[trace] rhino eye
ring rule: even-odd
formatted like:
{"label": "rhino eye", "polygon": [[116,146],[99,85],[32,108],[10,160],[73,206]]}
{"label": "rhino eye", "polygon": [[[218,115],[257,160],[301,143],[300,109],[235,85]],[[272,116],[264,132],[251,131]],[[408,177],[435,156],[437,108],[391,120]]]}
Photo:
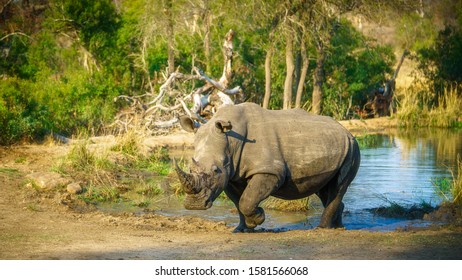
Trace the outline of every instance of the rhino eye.
{"label": "rhino eye", "polygon": [[213,165],[211,169],[212,169],[212,172],[217,173],[221,172],[220,171],[219,168],[215,165]]}

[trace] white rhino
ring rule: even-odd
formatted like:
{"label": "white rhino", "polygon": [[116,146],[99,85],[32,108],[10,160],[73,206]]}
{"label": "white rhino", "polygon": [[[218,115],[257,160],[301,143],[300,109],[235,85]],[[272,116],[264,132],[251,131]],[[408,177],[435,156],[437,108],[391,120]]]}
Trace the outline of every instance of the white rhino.
{"label": "white rhino", "polygon": [[354,178],[360,165],[360,151],[355,138],[341,125],[332,118],[310,114],[301,109],[285,110],[267,110],[254,103],[224,106],[204,125],[197,128],[192,120],[186,117],[181,117],[181,124],[184,129],[195,133],[195,151],[189,173],[182,171],[175,162],[176,170],[186,195],[185,204],[186,209],[208,209],[223,190],[237,207],[241,221],[234,232],[250,231],[265,221],[264,210],[259,206],[260,202],[270,196],[291,200],[303,198],[315,194],[319,196],[325,208],[319,226],[328,228],[342,227],[343,197],[349,185]]}

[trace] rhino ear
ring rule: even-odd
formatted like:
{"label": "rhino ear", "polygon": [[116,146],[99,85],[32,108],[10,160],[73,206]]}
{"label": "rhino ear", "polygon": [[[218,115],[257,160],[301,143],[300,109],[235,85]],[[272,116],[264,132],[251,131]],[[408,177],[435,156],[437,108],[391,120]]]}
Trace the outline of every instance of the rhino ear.
{"label": "rhino ear", "polygon": [[218,130],[218,131],[223,133],[228,131],[232,129],[232,125],[230,121],[226,121],[218,120],[215,122],[215,126]]}
{"label": "rhino ear", "polygon": [[185,115],[179,117],[179,121],[182,128],[186,131],[195,133],[200,125],[195,122],[194,120],[189,117]]}

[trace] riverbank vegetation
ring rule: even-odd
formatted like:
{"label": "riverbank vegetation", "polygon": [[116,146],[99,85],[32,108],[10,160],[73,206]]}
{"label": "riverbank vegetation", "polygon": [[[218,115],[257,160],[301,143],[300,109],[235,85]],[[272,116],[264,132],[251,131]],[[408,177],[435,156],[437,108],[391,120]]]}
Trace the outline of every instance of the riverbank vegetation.
{"label": "riverbank vegetation", "polygon": [[433,186],[434,184],[435,191],[442,199],[446,203],[450,203],[462,207],[462,159],[459,153],[456,164],[454,168],[450,170],[452,177],[451,179],[447,178],[435,178],[432,182]]}
{"label": "riverbank vegetation", "polygon": [[173,194],[180,199],[183,194],[177,182],[169,182],[173,168],[166,148],[160,148],[148,151],[141,144],[139,136],[134,133],[130,133],[116,137],[115,142],[111,144],[94,145],[87,141],[80,141],[73,146],[69,153],[60,159],[53,168],[54,171],[71,178],[75,182],[79,182],[82,188],[82,193],[77,197],[90,204],[119,203],[147,209],[152,206],[152,202],[162,194],[168,195]]}
{"label": "riverbank vegetation", "polygon": [[462,100],[459,87],[457,86],[444,88],[442,92],[438,94],[428,94],[429,91],[421,90],[416,90],[412,88],[407,89],[400,100],[400,102],[397,115],[399,126],[411,128],[426,127],[451,128],[462,128]]}
{"label": "riverbank vegetation", "polygon": [[[462,11],[461,1],[364,1],[351,5],[350,1],[259,1],[178,1],[129,0],[117,1],[32,0],[27,1],[3,1],[0,7],[0,141],[2,145],[43,139],[46,135],[57,134],[69,137],[84,132],[90,135],[111,133],[113,118],[127,106],[126,99],[113,100],[119,96],[130,96],[156,93],[166,77],[176,69],[188,74],[195,65],[212,77],[217,77],[222,70],[221,44],[223,36],[231,29],[235,30],[233,66],[233,84],[243,87],[246,101],[255,102],[272,109],[301,108],[340,119],[361,117],[364,106],[391,77],[397,61],[395,54],[409,48],[411,55],[407,58],[417,62],[416,74],[426,86],[418,89],[396,89],[397,115],[401,124],[407,126],[460,126],[461,41]],[[394,34],[373,34],[381,24],[393,30]]]}

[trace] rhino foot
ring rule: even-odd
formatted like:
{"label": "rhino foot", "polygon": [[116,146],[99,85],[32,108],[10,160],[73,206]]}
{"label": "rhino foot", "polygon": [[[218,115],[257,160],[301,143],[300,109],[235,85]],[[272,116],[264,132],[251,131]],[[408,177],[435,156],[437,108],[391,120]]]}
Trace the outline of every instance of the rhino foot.
{"label": "rhino foot", "polygon": [[233,232],[234,233],[251,233],[255,232],[254,228],[249,228],[244,225],[240,225],[234,229]]}
{"label": "rhino foot", "polygon": [[254,228],[259,225],[263,223],[265,220],[265,215],[264,211],[261,207],[257,207],[254,214],[247,216],[246,216],[242,214],[240,216],[241,220],[239,224],[233,231],[233,233],[250,233],[255,232]]}
{"label": "rhino foot", "polygon": [[248,228],[252,228],[252,229],[261,224],[265,221],[265,215],[264,211],[261,207],[257,207],[254,214],[253,214],[249,216],[245,216],[245,223]]}

